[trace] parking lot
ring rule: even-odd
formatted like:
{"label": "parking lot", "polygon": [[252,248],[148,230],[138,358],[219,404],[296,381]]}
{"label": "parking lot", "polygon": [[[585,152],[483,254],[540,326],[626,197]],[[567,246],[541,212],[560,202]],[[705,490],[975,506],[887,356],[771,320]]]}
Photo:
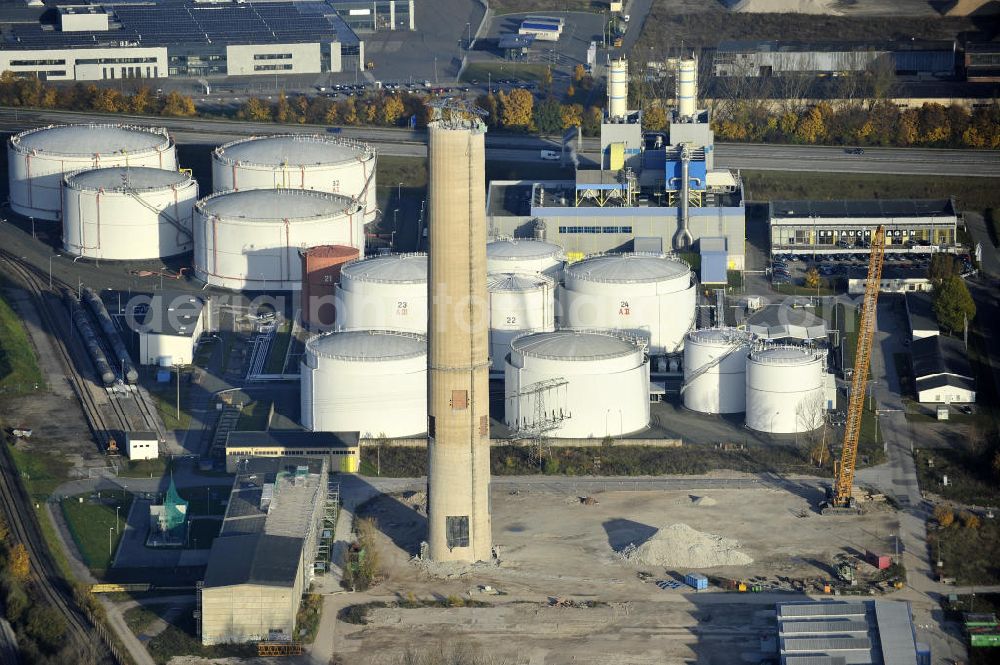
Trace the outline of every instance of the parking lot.
{"label": "parking lot", "polygon": [[[811,268],[816,268],[821,278],[832,280],[839,278],[863,279],[867,275],[869,254],[860,253],[801,254],[786,253],[773,255],[768,271],[773,284],[798,284],[804,282],[807,273]],[[924,252],[916,253],[887,253],[884,259],[883,276],[895,275],[899,278],[913,278],[926,277],[931,264],[931,253]],[[958,255],[963,274],[971,273],[974,268],[968,255]]]}

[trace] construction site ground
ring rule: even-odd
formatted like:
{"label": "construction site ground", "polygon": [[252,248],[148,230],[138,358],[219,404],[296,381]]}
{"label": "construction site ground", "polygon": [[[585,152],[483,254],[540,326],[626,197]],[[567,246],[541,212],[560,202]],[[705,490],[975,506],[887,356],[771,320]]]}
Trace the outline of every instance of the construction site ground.
{"label": "construction site ground", "polygon": [[[587,503],[572,495],[522,490],[515,494],[493,491],[493,540],[499,547],[499,564],[451,565],[411,561],[425,530],[422,492],[380,497],[364,507],[360,514],[375,517],[384,535],[380,553],[387,580],[354,602],[455,597],[486,602],[493,606],[409,609],[396,607],[371,609],[366,626],[338,623],[334,649],[348,663],[395,663],[407,649],[439,649],[438,645],[468,641],[487,653],[526,663],[712,663],[759,662],[759,640],[771,628],[775,601],[806,598],[801,592],[724,593],[716,588],[696,593],[689,587],[663,590],[654,581],[681,580],[690,571],[739,580],[766,578],[832,579],[831,563],[838,553],[862,553],[868,550],[892,553],[895,513],[884,505],[860,517],[822,517],[813,512],[820,492],[807,484],[799,490],[760,488],[693,493],[680,491],[599,492]],[[679,523],[737,541],[754,562],[746,566],[686,568],[643,565],[623,561],[617,553],[631,544],[641,547],[659,528]],[[352,596],[338,596],[336,606],[351,605]],[[495,596],[480,589],[485,584],[503,593]],[[647,581],[640,580],[640,571],[651,574]]]}

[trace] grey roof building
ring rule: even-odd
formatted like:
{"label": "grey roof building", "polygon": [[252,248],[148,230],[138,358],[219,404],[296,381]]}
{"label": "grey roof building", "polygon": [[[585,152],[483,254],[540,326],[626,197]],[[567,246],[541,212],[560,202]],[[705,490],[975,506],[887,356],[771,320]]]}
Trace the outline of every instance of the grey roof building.
{"label": "grey roof building", "polygon": [[970,403],[976,401],[975,383],[974,376],[963,341],[940,334],[912,340],[910,349],[912,373],[913,373],[918,401],[922,403]]}
{"label": "grey roof building", "polygon": [[826,322],[820,317],[815,315],[809,308],[787,301],[765,306],[753,313],[747,320],[747,327],[750,332],[759,337],[774,340],[825,340],[827,336]]}
{"label": "grey roof building", "polygon": [[930,293],[920,292],[906,293],[905,302],[912,340],[939,335],[939,329],[936,317],[933,311],[933,300]]}

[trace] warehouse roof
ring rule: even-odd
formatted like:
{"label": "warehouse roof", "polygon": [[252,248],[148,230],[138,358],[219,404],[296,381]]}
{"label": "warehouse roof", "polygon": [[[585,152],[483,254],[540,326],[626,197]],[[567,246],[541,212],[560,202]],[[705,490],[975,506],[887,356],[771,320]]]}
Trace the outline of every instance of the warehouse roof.
{"label": "warehouse roof", "polygon": [[939,329],[936,317],[933,311],[933,302],[931,294],[923,292],[906,292],[905,301],[911,333],[919,331],[932,331],[936,334]]}
{"label": "warehouse roof", "polygon": [[193,335],[198,320],[201,315],[205,305],[204,301],[197,297],[185,293],[173,292],[153,295],[145,309],[145,314],[138,316],[141,305],[136,305],[136,314],[142,328],[141,332],[149,334],[159,334],[183,337]]}
{"label": "warehouse roof", "polygon": [[804,340],[823,339],[827,336],[827,328],[825,320],[815,315],[809,308],[782,303],[765,306],[753,313],[747,320],[748,329],[756,335],[770,339],[783,339],[787,338]]}
{"label": "warehouse roof", "polygon": [[126,189],[137,192],[163,189],[193,181],[191,175],[186,172],[148,167],[110,167],[78,171],[66,176],[66,184],[74,188],[113,191],[122,191]]}
{"label": "warehouse roof", "polygon": [[936,375],[949,374],[971,379],[973,375],[963,343],[958,339],[941,335],[933,335],[928,337],[913,340],[910,347],[911,363],[914,378],[918,380]]}
{"label": "warehouse roof", "polygon": [[96,154],[109,155],[119,153],[133,153],[156,149],[164,150],[169,146],[170,140],[165,129],[160,128],[105,124],[91,124],[89,125],[54,125],[26,131],[11,138],[11,143],[15,148],[37,152],[47,152],[59,155],[92,155]]}
{"label": "warehouse roof", "polygon": [[936,376],[916,379],[915,384],[917,393],[945,387],[951,387],[958,388],[972,392],[975,392],[975,381],[969,378],[958,376],[951,374],[944,374]]}
{"label": "warehouse roof", "polygon": [[517,338],[512,343],[513,349],[525,355],[543,358],[587,361],[621,357],[637,352],[637,346],[633,342],[613,334],[606,334],[594,332],[562,331],[536,333]]}
{"label": "warehouse roof", "polygon": [[426,283],[428,274],[428,266],[427,253],[409,253],[373,257],[349,263],[343,267],[341,272],[342,284],[345,276],[350,280],[393,283]]}
{"label": "warehouse roof", "polygon": [[214,152],[216,157],[228,163],[257,164],[268,166],[288,165],[293,167],[331,165],[357,160],[371,150],[367,145],[333,137],[327,137],[316,135],[277,135],[239,139],[218,147]]}
{"label": "warehouse roof", "polygon": [[566,267],[566,274],[581,280],[622,283],[642,283],[676,279],[690,274],[690,268],[687,263],[661,255],[638,253],[623,253],[592,256]]}
{"label": "warehouse roof", "polygon": [[299,537],[280,536],[257,532],[216,538],[213,542],[205,575],[204,586],[208,588],[246,584],[256,584],[293,587],[297,573],[304,540]]}
{"label": "warehouse roof", "polygon": [[956,212],[953,203],[950,199],[873,199],[871,200],[836,200],[830,201],[784,200],[772,201],[769,205],[771,219],[828,218],[928,217],[937,216],[955,216]]}
{"label": "warehouse roof", "polygon": [[358,330],[328,333],[309,339],[306,344],[306,353],[332,358],[355,361],[390,361],[421,357],[427,355],[427,338],[421,334],[404,332],[373,330]]}
{"label": "warehouse roof", "polygon": [[187,0],[168,0],[157,3],[117,4],[112,7],[116,27],[112,29],[63,32],[41,23],[12,25],[2,44],[4,49],[29,49],[106,47],[126,45],[141,47],[170,46],[196,44],[223,46],[231,44],[307,43],[336,41],[350,45],[359,44],[358,38],[333,8],[323,2],[204,3]]}
{"label": "warehouse roof", "polygon": [[219,216],[228,220],[262,221],[285,220],[293,221],[312,219],[339,215],[356,209],[359,205],[348,197],[336,194],[307,190],[282,188],[230,191],[222,192],[202,199],[196,205],[204,213]]}
{"label": "warehouse roof", "polygon": [[358,446],[359,440],[359,432],[320,432],[289,430],[271,430],[269,431],[232,431],[228,433],[226,441],[226,448],[239,446],[258,447],[294,447],[308,449],[352,448]]}

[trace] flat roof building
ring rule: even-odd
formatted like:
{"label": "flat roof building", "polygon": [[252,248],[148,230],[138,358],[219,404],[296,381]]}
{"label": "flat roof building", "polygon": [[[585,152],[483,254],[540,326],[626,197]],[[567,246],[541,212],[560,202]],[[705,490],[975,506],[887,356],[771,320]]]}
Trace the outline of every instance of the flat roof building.
{"label": "flat roof building", "polygon": [[139,363],[145,365],[171,366],[192,364],[196,345],[203,332],[212,326],[207,324],[210,310],[201,298],[189,294],[175,293],[153,295],[147,306],[136,305],[143,308],[137,316],[139,345]]}
{"label": "flat roof building", "polygon": [[352,70],[364,61],[363,44],[331,5],[321,2],[204,3],[191,0],[170,0],[151,4],[114,4],[59,8],[59,24],[43,23],[44,15],[36,22],[0,24],[0,70],[9,70],[20,76],[30,75],[45,80],[96,80],[165,78],[169,76],[200,77],[244,75],[304,74]]}
{"label": "flat roof building", "polygon": [[319,457],[326,458],[330,472],[339,472],[356,473],[360,465],[360,441],[358,432],[326,432],[269,430],[264,432],[256,431],[232,431],[228,433],[225,446],[226,466],[228,472],[235,472],[243,461],[250,458],[294,456],[299,457]]}
{"label": "flat roof building", "polygon": [[415,30],[414,0],[328,0],[329,4],[333,7],[344,22],[353,30],[359,32],[369,32],[407,30]]}
{"label": "flat roof building", "polygon": [[769,229],[772,254],[788,252],[837,253],[868,252],[872,235],[880,224],[886,228],[886,252],[930,252],[954,248],[958,219],[953,201],[949,199],[916,199],[888,200],[875,199],[871,200],[849,200],[815,201],[802,200],[772,201],[769,205]]}
{"label": "flat roof building", "polygon": [[323,527],[328,490],[326,460],[278,457],[274,459],[251,459],[242,464],[233,485],[220,533],[213,542],[200,595],[201,638],[204,645],[270,640],[294,640],[295,619],[302,598],[313,579],[320,533]]}

